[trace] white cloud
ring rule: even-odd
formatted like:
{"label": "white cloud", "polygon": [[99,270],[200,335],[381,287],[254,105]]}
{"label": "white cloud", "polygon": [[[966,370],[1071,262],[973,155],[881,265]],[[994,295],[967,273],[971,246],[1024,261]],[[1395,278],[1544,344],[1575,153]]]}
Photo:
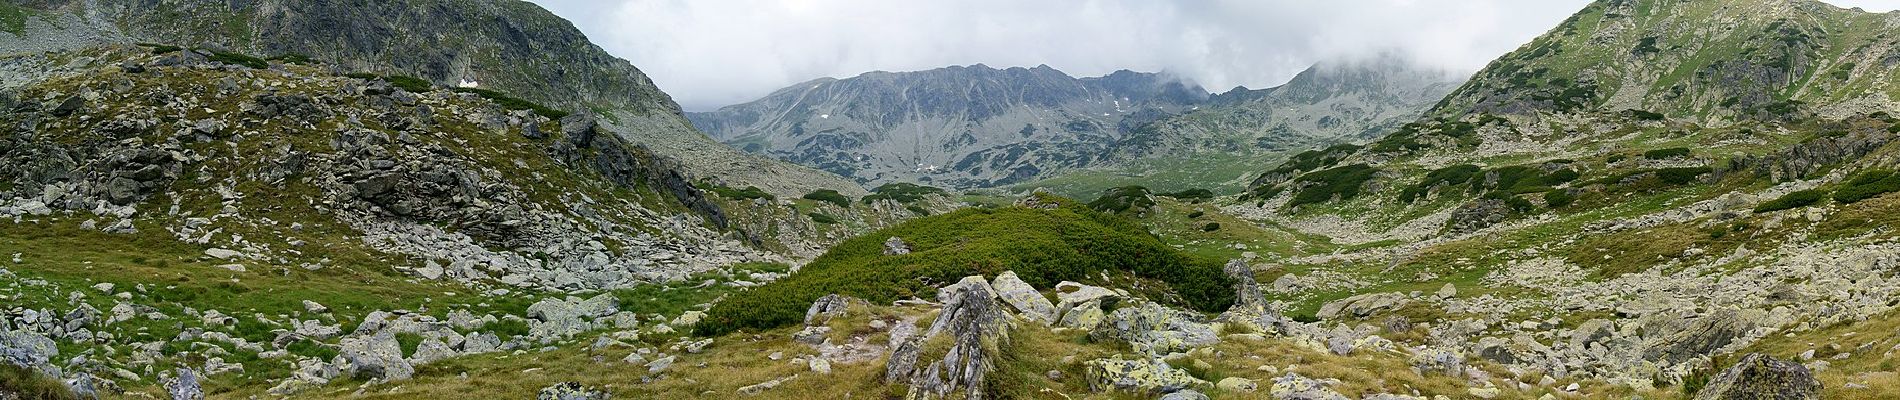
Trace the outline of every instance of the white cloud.
{"label": "white cloud", "polygon": [[[1396,50],[1432,64],[1456,70],[1471,70],[1539,35],[1587,4],[1587,0],[1176,0],[916,0],[532,0],[569,19],[610,52],[634,62],[688,109],[702,110],[751,100],[777,89],[817,77],[846,77],[873,70],[900,71],[982,63],[997,67],[1049,65],[1078,76],[1100,75],[1120,69],[1174,72],[1218,91],[1240,84],[1256,88],[1277,85],[1317,60]],[[1897,0],[1831,0],[1844,6],[1892,9]]]}

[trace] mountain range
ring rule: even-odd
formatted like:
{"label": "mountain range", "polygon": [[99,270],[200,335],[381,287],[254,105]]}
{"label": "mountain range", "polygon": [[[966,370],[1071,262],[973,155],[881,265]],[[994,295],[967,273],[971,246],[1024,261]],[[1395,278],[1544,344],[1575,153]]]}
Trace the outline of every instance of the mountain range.
{"label": "mountain range", "polygon": [[1075,78],[1049,67],[996,69],[981,65],[902,73],[875,72],[844,79],[825,78],[794,85],[756,101],[687,116],[718,140],[746,150],[829,171],[868,183],[922,182],[958,188],[1000,187],[1061,175],[1066,171],[1118,165],[1156,158],[1184,158],[1199,154],[1267,154],[1319,143],[1364,139],[1410,118],[1460,81],[1454,74],[1422,68],[1396,57],[1384,56],[1366,60],[1324,64],[1304,71],[1283,86],[1258,90],[1238,88],[1216,96],[1193,84],[1160,74],[1120,71],[1102,77]]}

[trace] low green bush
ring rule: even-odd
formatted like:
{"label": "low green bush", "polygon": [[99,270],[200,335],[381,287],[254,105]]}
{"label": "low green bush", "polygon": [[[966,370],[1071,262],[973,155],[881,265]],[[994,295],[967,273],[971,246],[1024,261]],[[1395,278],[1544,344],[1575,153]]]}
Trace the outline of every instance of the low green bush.
{"label": "low green bush", "polygon": [[407,76],[385,76],[380,78],[399,88],[414,93],[420,93],[434,91],[434,85],[428,81],[419,78]]}
{"label": "low green bush", "polygon": [[1210,222],[1202,226],[1201,230],[1205,232],[1212,232],[1220,230],[1222,226],[1220,223]]}
{"label": "low green bush", "polygon": [[[970,208],[914,220],[845,241],[786,278],[735,295],[715,305],[694,331],[701,335],[718,335],[744,329],[755,330],[770,329],[800,323],[810,302],[829,294],[844,294],[882,304],[909,297],[933,298],[936,287],[973,275],[992,276],[1010,270],[1035,287],[1047,289],[1062,281],[1097,282],[1104,271],[1117,271],[1163,283],[1190,308],[1211,313],[1224,310],[1234,302],[1230,279],[1223,273],[1221,262],[1187,254],[1166,244],[1131,219],[1097,211],[1068,199],[1039,194],[1040,200],[1057,204],[1050,210],[1011,206],[992,209]],[[912,246],[909,255],[885,255],[884,242],[895,236]]]}
{"label": "low green bush", "polygon": [[1777,211],[1808,206],[1817,204],[1826,199],[1826,193],[1820,190],[1803,190],[1790,193],[1779,198],[1758,205],[1754,210],[1755,213],[1761,213]]}
{"label": "low green bush", "polygon": [[841,194],[835,190],[827,189],[822,189],[807,194],[801,197],[805,199],[830,203],[842,208],[849,208],[851,203],[850,198]]}
{"label": "low green bush", "polygon": [[1567,206],[1575,202],[1575,197],[1569,193],[1568,189],[1553,189],[1544,193],[1544,199],[1547,206],[1551,208],[1559,208]]}
{"label": "low green bush", "polygon": [[1143,210],[1150,209],[1155,205],[1152,194],[1147,188],[1140,186],[1125,186],[1106,190],[1099,198],[1087,204],[1091,208],[1100,211],[1115,213],[1121,213],[1133,209],[1139,209]]}
{"label": "low green bush", "polygon": [[1200,218],[1206,214],[1202,211],[1194,211],[1186,216],[1191,219],[1196,219]]}
{"label": "low green bush", "polygon": [[1356,164],[1309,173],[1300,177],[1297,181],[1308,185],[1299,190],[1289,202],[1287,207],[1295,207],[1306,204],[1323,203],[1334,199],[1347,200],[1355,197],[1360,193],[1366,182],[1371,180],[1378,170],[1366,164]]}
{"label": "low green bush", "polygon": [[152,48],[151,53],[157,55],[167,54],[184,50],[182,47],[177,46],[152,43],[139,43],[140,46]]}
{"label": "low green bush", "polygon": [[1701,176],[1707,174],[1712,173],[1714,169],[1707,167],[1678,167],[1659,169],[1655,171],[1657,178],[1663,182],[1673,185],[1683,185],[1695,182]]}
{"label": "low green bush", "polygon": [[1159,195],[1187,201],[1199,201],[1212,199],[1215,195],[1211,190],[1205,189],[1189,189],[1181,191],[1168,193],[1158,193]]}
{"label": "low green bush", "polygon": [[1644,153],[1645,158],[1653,160],[1659,160],[1683,157],[1689,156],[1692,153],[1690,149],[1682,147],[1668,148],[1649,150]]}
{"label": "low green bush", "polygon": [[555,109],[526,100],[510,96],[504,93],[492,90],[473,88],[454,88],[450,90],[462,93],[471,93],[487,99],[507,109],[514,110],[530,110],[535,113],[551,120],[558,120],[571,114],[568,112]]}
{"label": "low green bush", "polygon": [[1475,165],[1464,164],[1451,166],[1431,171],[1417,184],[1406,188],[1401,192],[1400,201],[1409,203],[1429,193],[1431,188],[1441,185],[1458,185],[1468,183],[1483,170]]}
{"label": "low green bush", "polygon": [[751,200],[756,199],[777,200],[777,197],[754,186],[748,186],[742,189],[736,189],[722,185],[708,184],[700,184],[700,189],[713,192],[719,196],[734,200]]}
{"label": "low green bush", "polygon": [[912,203],[932,195],[942,195],[946,193],[943,189],[939,188],[908,183],[892,183],[879,186],[873,190],[873,194],[865,196],[861,201],[867,203],[882,200],[893,200],[902,203]]}
{"label": "low green bush", "polygon": [[243,54],[224,51],[218,51],[212,50],[209,60],[228,64],[244,66],[253,69],[264,69],[269,68],[269,64],[266,60]]}
{"label": "low green bush", "polygon": [[1857,177],[1835,191],[1833,197],[1836,201],[1846,205],[1900,190],[1900,175],[1888,170],[1871,170],[1860,174]]}
{"label": "low green bush", "polygon": [[813,212],[806,215],[814,222],[822,224],[835,224],[839,222],[836,217],[826,214]]}

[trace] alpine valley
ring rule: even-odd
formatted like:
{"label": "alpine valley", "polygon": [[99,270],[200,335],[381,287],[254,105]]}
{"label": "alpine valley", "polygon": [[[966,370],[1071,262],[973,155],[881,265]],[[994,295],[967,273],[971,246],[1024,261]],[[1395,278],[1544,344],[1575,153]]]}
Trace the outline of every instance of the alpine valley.
{"label": "alpine valley", "polygon": [[643,72],[538,5],[516,0],[6,0],[0,3],[0,399],[152,398],[921,399],[1900,399],[1900,11],[1875,13],[1808,0],[1600,0],[1472,74],[1439,69],[1391,52],[1320,62],[1277,87],[1213,93],[1175,74],[1122,71],[1081,79],[1052,68],[967,66],[811,80],[711,112],[685,112]]}

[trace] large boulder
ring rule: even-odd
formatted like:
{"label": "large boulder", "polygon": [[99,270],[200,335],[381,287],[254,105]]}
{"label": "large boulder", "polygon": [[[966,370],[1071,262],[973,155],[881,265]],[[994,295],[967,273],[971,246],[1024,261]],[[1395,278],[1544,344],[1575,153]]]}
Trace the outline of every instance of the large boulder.
{"label": "large boulder", "polygon": [[1090,337],[1098,341],[1117,340],[1127,342],[1137,351],[1158,355],[1188,350],[1218,343],[1219,339],[1212,326],[1201,321],[1197,314],[1168,308],[1152,302],[1144,302],[1137,305],[1119,309],[1110,314],[1091,332]]}
{"label": "large boulder", "polygon": [[1653,361],[1665,361],[1672,364],[1679,364],[1697,357],[1711,354],[1733,343],[1739,338],[1749,333],[1756,325],[1750,315],[1755,313],[1746,313],[1733,310],[1722,310],[1702,316],[1687,318],[1658,330],[1660,334],[1650,336],[1645,340],[1642,359]]}
{"label": "large boulder", "polygon": [[1318,312],[1317,317],[1321,319],[1331,320],[1343,317],[1363,318],[1379,312],[1395,310],[1404,306],[1410,302],[1409,298],[1399,293],[1373,293],[1354,296],[1324,304]]}
{"label": "large boulder", "polygon": [[1112,390],[1141,393],[1171,393],[1194,387],[1203,387],[1211,384],[1192,376],[1185,371],[1174,368],[1159,359],[1148,358],[1142,359],[1124,359],[1117,357],[1092,360],[1085,363],[1085,377],[1091,390],[1098,392],[1104,392]]}
{"label": "large boulder", "polygon": [[407,380],[413,376],[414,369],[411,363],[404,357],[399,343],[390,331],[383,331],[370,335],[344,338],[340,344],[341,355],[349,364],[350,374],[358,378],[391,381]]}
{"label": "large boulder", "polygon": [[809,307],[805,316],[804,323],[808,325],[823,324],[833,318],[845,315],[852,298],[836,294],[830,294],[818,299]]}
{"label": "large boulder", "polygon": [[165,385],[168,394],[175,400],[200,400],[206,398],[195,372],[187,368],[178,368],[176,371],[176,377],[168,380]]}
{"label": "large boulder", "polygon": [[1818,399],[1823,386],[1805,366],[1795,362],[1785,361],[1757,353],[1752,353],[1745,356],[1738,362],[1709,381],[1707,385],[1695,395],[1695,400],[1795,400]]}
{"label": "large boulder", "polygon": [[1014,308],[1026,319],[1048,324],[1057,322],[1055,305],[1034,288],[1022,280],[1011,270],[998,275],[992,284],[999,297]]}

